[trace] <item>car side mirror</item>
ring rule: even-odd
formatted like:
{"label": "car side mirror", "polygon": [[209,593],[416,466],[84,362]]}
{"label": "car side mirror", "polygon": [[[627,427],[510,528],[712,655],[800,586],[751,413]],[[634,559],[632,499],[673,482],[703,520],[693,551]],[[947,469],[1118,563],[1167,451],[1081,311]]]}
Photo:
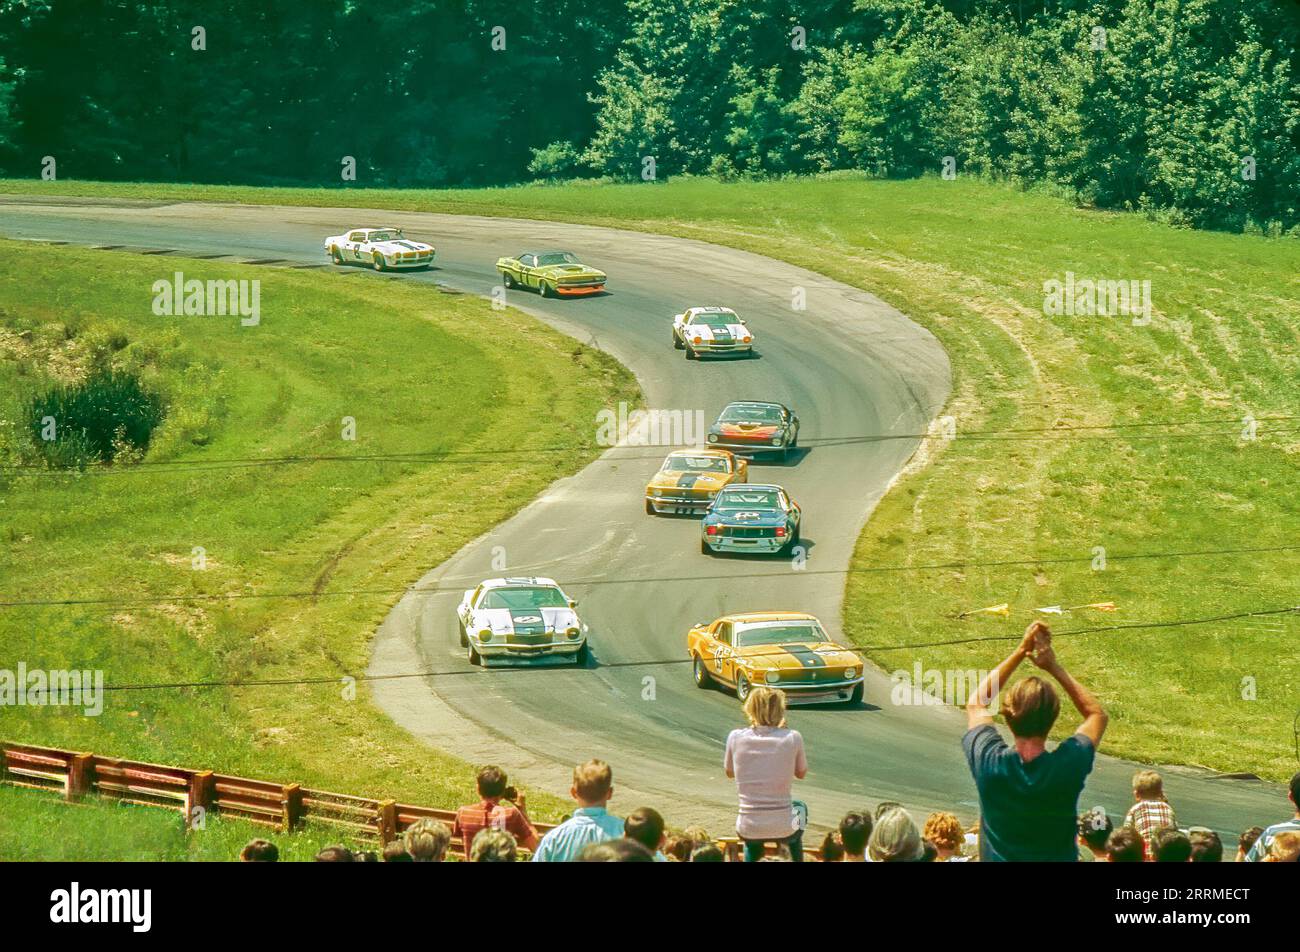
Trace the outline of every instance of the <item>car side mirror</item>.
{"label": "car side mirror", "polygon": [[567,606],[571,609],[576,609],[578,602],[576,599],[570,599]]}

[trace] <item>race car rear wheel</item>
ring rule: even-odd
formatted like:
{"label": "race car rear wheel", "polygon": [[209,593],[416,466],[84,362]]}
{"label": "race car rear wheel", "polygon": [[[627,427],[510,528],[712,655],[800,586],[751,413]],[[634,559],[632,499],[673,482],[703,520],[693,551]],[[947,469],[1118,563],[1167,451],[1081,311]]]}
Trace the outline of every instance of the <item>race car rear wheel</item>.
{"label": "race car rear wheel", "polygon": [[693,678],[697,687],[702,689],[707,688],[711,685],[712,679],[708,671],[703,662],[701,657],[696,654],[693,658]]}
{"label": "race car rear wheel", "polygon": [[385,257],[382,253],[376,252],[373,256],[373,266],[375,271],[381,272],[386,270],[387,264]]}
{"label": "race car rear wheel", "polygon": [[707,542],[702,538],[700,544],[701,549],[701,553],[705,555],[712,555],[713,553]]}
{"label": "race car rear wheel", "polygon": [[738,671],[736,679],[736,692],[738,699],[742,704],[747,700],[752,688],[750,682],[743,672]]}

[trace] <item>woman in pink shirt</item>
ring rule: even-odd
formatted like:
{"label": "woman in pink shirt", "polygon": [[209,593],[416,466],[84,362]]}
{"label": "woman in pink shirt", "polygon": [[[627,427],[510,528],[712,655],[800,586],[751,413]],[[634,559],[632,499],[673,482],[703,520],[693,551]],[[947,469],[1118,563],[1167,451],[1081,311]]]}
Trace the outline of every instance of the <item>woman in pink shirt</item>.
{"label": "woman in pink shirt", "polygon": [[736,829],[744,845],[745,862],[756,862],[762,857],[768,842],[787,845],[793,862],[802,862],[802,831],[791,794],[793,780],[805,778],[807,765],[801,734],[786,727],[786,703],[784,692],[759,686],[752,689],[743,708],[751,726],[731,731],[727,740],[724,761],[725,775],[736,780],[739,806]]}

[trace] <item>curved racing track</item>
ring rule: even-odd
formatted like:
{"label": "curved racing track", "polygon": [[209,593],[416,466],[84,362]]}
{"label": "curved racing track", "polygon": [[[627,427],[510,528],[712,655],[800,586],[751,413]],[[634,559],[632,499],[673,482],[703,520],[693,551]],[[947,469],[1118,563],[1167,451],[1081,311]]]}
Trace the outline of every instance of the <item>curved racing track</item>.
{"label": "curved racing track", "polygon": [[[726,733],[743,720],[734,696],[696,689],[683,658],[689,625],[731,611],[772,608],[811,611],[838,637],[846,568],[863,521],[912,453],[949,392],[949,361],[933,336],[870,294],[784,263],[704,243],[579,225],[384,211],[0,198],[0,233],[8,236],[279,261],[355,273],[355,280],[438,282],[482,295],[498,284],[495,258],[529,248],[563,247],[610,274],[609,294],[581,299],[545,300],[529,292],[510,292],[509,303],[618,358],[637,375],[650,408],[703,412],[706,424],[731,399],[775,400],[793,407],[802,419],[801,451],[786,464],[755,460],[749,479],[784,484],[804,508],[805,569],[765,558],[709,558],[699,553],[696,519],[645,516],[642,490],[667,448],[624,445],[555,484],[523,511],[427,574],[393,609],[376,634],[370,676],[439,671],[439,677],[379,679],[372,684],[374,699],[399,725],[431,744],[477,763],[500,762],[517,780],[564,793],[571,764],[598,755],[615,767],[615,811],[653,803],[675,824],[702,821],[717,833],[729,829],[735,794],[720,764]],[[830,826],[844,810],[893,798],[918,814],[946,808],[972,820],[978,805],[959,745],[965,716],[951,709],[892,705],[888,675],[868,668],[865,706],[797,708],[790,717],[807,741],[811,772],[795,793],[810,804],[813,826]],[[503,574],[554,576],[579,602],[595,659],[589,668],[480,669],[468,665],[452,613],[464,588]],[[1231,836],[1282,811],[1284,800],[1273,786],[1169,767],[1165,781],[1182,823],[1209,825]],[[323,264],[322,237],[364,224],[393,224],[438,247],[433,271],[382,276]],[[688,305],[732,305],[755,331],[758,359],[688,362],[670,343],[670,317]],[[1132,763],[1101,757],[1080,803],[1121,811],[1129,805]],[[921,574],[880,577],[881,598],[906,598],[906,586],[926,584]],[[806,289],[807,310],[790,307],[795,287]],[[884,662],[910,667],[913,657],[901,651]],[[395,360],[437,360],[437,354],[403,354]]]}

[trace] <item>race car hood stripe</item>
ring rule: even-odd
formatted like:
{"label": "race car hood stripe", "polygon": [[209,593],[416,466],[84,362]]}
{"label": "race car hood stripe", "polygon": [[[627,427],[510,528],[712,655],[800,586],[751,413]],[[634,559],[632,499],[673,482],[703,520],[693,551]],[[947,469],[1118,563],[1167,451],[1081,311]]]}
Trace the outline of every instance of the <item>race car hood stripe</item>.
{"label": "race car hood stripe", "polygon": [[826,667],[826,660],[810,646],[803,644],[791,644],[778,646],[798,661],[803,668],[815,668]]}

